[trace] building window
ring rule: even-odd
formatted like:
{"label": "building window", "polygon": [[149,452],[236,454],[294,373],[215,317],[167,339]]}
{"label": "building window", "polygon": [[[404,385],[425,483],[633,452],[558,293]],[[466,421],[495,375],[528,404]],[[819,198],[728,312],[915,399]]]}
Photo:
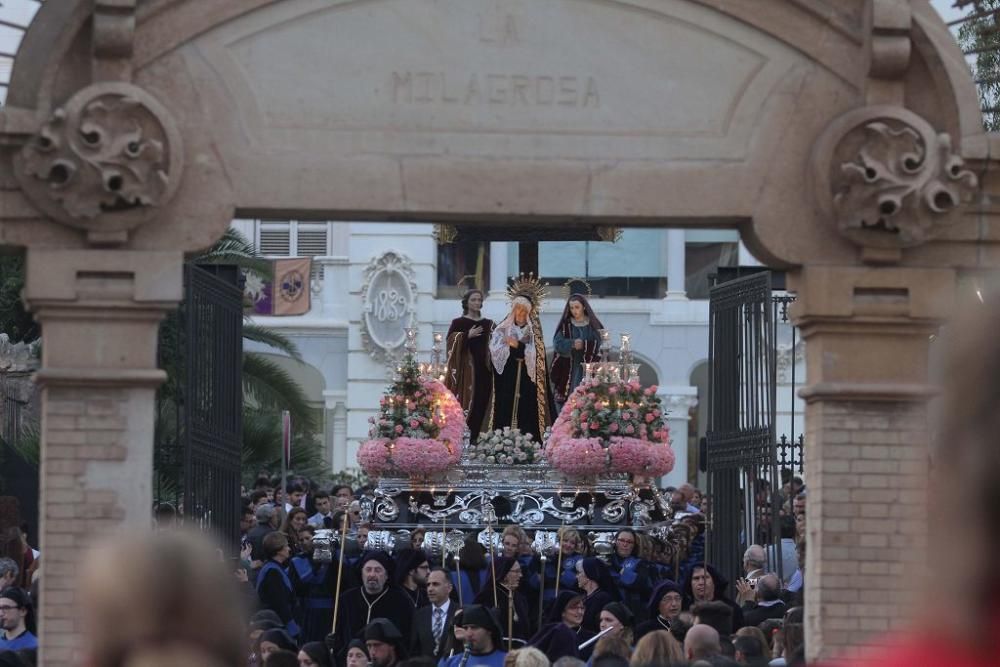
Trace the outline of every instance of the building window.
{"label": "building window", "polygon": [[460,298],[465,291],[474,288],[485,290],[490,288],[488,283],[490,264],[490,243],[482,241],[457,241],[450,243],[445,243],[437,245],[437,298]]}
{"label": "building window", "polygon": [[665,231],[660,229],[624,229],[618,241],[538,242],[538,273],[555,286],[574,278],[588,281],[594,297],[637,298],[661,298],[666,290]]}
{"label": "building window", "polygon": [[739,233],[735,230],[692,230],[686,230],[685,259],[686,278],[685,287],[689,299],[708,299],[711,286],[711,277],[717,273],[719,267],[734,267],[739,265]]}
{"label": "building window", "polygon": [[269,257],[317,257],[329,255],[330,223],[321,222],[278,221],[260,220],[255,223],[256,232],[255,244],[262,256]]}

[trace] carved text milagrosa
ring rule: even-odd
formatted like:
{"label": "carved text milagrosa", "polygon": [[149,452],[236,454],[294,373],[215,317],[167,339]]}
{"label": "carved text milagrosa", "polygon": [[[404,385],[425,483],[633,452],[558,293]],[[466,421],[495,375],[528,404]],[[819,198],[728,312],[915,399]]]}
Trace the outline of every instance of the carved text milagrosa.
{"label": "carved text milagrosa", "polygon": [[453,75],[440,72],[412,71],[393,71],[390,77],[390,87],[393,104],[446,104],[472,106],[554,106],[597,109],[600,105],[600,98],[596,81],[592,76],[556,75],[487,74]]}

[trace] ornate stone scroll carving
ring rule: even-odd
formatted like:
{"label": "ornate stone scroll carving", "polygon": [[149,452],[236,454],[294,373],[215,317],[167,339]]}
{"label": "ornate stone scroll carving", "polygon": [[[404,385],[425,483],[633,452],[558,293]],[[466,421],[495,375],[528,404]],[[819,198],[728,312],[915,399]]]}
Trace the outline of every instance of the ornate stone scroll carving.
{"label": "ornate stone scroll carving", "polygon": [[937,132],[920,116],[899,107],[873,106],[851,111],[835,120],[820,137],[814,153],[814,184],[818,203],[843,235],[870,253],[865,257],[898,262],[900,249],[925,243],[958,217],[960,204],[970,199],[978,185],[977,176],[965,168],[962,159],[953,152],[949,135]]}
{"label": "ornate stone scroll carving", "polygon": [[124,244],[129,230],[152,219],[172,197],[179,185],[183,164],[181,137],[170,114],[157,100],[140,88],[126,83],[98,83],[78,91],[63,107],[57,109],[36,135],[31,138],[16,157],[15,175],[23,191],[38,208],[56,220],[87,232],[89,243],[100,245]]}
{"label": "ornate stone scroll carving", "polygon": [[377,360],[388,362],[398,357],[405,342],[405,330],[412,325],[415,316],[416,292],[415,274],[409,258],[395,251],[387,251],[371,260],[365,271],[362,289],[362,311],[361,332],[362,340],[371,357]]}

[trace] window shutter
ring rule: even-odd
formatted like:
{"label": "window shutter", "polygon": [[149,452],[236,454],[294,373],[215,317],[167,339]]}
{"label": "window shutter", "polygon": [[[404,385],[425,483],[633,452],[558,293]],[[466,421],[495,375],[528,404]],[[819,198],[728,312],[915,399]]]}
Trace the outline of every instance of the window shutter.
{"label": "window shutter", "polygon": [[290,238],[290,226],[286,223],[283,225],[261,225],[260,232],[259,251],[261,255],[268,256],[281,256],[286,257],[291,255]]}
{"label": "window shutter", "polygon": [[328,255],[328,240],[327,227],[325,224],[321,226],[306,226],[300,223],[297,232],[297,242],[296,255],[302,257],[309,257],[324,256]]}

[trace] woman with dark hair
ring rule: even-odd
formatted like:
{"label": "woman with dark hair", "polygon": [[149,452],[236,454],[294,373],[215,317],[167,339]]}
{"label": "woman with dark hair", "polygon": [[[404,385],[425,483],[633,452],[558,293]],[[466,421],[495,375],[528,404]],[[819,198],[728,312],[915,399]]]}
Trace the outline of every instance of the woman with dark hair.
{"label": "woman with dark hair", "polygon": [[573,294],[568,299],[554,334],[554,355],[551,372],[552,388],[557,406],[560,410],[573,390],[580,384],[584,375],[583,364],[600,361],[601,340],[599,332],[604,326],[594,313],[585,297],[580,294]]}
{"label": "woman with dark hair", "polygon": [[493,325],[492,320],[482,317],[481,310],[485,294],[476,288],[465,293],[462,299],[463,316],[453,320],[447,334],[447,369],[444,383],[455,395],[467,414],[467,422],[471,435],[471,442],[475,443],[478,438],[485,415],[492,398],[492,369],[489,359],[489,338]]}
{"label": "woman with dark hair", "polygon": [[333,667],[329,652],[325,645],[321,642],[308,642],[301,647],[298,654],[298,663],[300,667]]}
{"label": "woman with dark hair", "polygon": [[577,563],[577,580],[579,588],[585,592],[585,616],[583,622],[584,629],[596,634],[599,630],[600,614],[606,605],[617,600],[616,588],[610,572],[605,563],[596,557],[585,557]]}
{"label": "woman with dark hair", "polygon": [[[476,539],[475,535],[471,535],[466,538],[463,546],[460,550],[457,565],[450,573],[451,582],[458,596],[459,606],[469,605],[476,598],[486,585],[489,571],[484,547]],[[452,566],[457,564],[452,560]]]}
{"label": "woman with dark hair", "polygon": [[518,590],[522,577],[521,567],[516,558],[499,557],[494,560],[489,573],[490,579],[485,587],[475,598],[474,603],[497,611],[505,636],[515,642],[518,646],[523,645],[531,635],[532,621],[530,617],[529,605],[525,596]]}
{"label": "woman with dark hair", "polygon": [[529,645],[539,649],[553,662],[563,657],[567,656],[584,659],[578,646],[594,636],[582,628],[585,609],[585,596],[577,591],[563,589],[554,600],[545,618],[545,625],[529,640]]}
{"label": "woman with dark hair", "polygon": [[295,507],[287,513],[284,521],[281,526],[280,532],[284,534],[288,542],[293,557],[304,553],[299,534],[308,523],[309,516],[307,511],[300,507]]}

